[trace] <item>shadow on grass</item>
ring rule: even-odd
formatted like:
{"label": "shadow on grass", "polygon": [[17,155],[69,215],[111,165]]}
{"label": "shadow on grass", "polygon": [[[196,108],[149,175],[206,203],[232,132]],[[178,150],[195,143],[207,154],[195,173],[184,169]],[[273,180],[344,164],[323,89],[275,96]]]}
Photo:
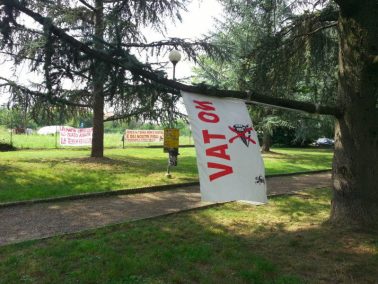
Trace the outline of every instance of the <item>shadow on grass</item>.
{"label": "shadow on grass", "polygon": [[270,157],[274,157],[278,156],[279,158],[279,156],[284,157],[282,156],[286,156],[290,155],[286,153],[282,153],[271,150],[272,151],[264,151],[261,153],[265,156]]}
{"label": "shadow on grass", "polygon": [[[24,243],[0,248],[0,283],[16,283],[26,279],[31,282],[69,283],[165,283],[374,283],[378,278],[377,235],[357,233],[340,228],[333,228],[323,224],[329,208],[324,208],[328,202],[327,193],[318,198],[310,193],[307,199],[302,196],[293,196],[289,198],[276,198],[269,205],[256,207],[234,203],[223,205],[209,209],[177,214],[159,218],[114,226],[42,241]],[[307,214],[295,220],[290,217],[300,212]]]}
{"label": "shadow on grass", "polygon": [[[36,159],[18,159],[17,162],[35,164],[40,164],[44,163],[50,165],[48,166],[54,167],[61,164],[65,165],[71,163],[76,165],[80,165],[84,167],[93,165],[98,167],[105,166],[113,166],[117,169],[118,168],[128,169],[127,168],[139,165],[143,167],[134,169],[142,173],[146,172],[149,168],[156,168],[160,169],[165,167],[167,164],[167,157],[146,157],[144,158],[132,156],[118,155],[111,155],[111,157],[95,158],[90,157],[66,158],[62,157],[58,158]],[[195,166],[196,157],[179,157],[179,164],[187,165],[192,164]]]}
{"label": "shadow on grass", "polygon": [[[310,191],[302,191],[288,196],[283,198],[281,197],[273,197],[272,199],[278,198],[280,201],[276,206],[276,210],[281,214],[288,216],[290,216],[291,220],[296,217],[303,216],[311,216],[320,214],[322,212],[327,212],[330,206],[329,202],[316,203],[308,202],[303,202],[306,200],[310,200],[314,198],[314,194]],[[323,189],[316,191],[317,198],[324,200],[322,201],[327,200],[330,194],[330,190]]]}

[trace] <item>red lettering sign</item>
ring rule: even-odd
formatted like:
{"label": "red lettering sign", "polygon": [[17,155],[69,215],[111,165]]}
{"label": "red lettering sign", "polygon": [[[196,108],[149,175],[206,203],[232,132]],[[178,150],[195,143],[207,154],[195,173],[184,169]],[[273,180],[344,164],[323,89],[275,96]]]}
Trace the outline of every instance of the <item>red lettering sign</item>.
{"label": "red lettering sign", "polygon": [[225,135],[217,134],[209,134],[208,130],[202,130],[203,139],[205,144],[211,143],[210,142],[210,140],[213,139],[226,139],[226,136]]}
{"label": "red lettering sign", "polygon": [[210,175],[210,177],[209,175],[210,181],[214,181],[214,180],[219,178],[233,173],[233,168],[229,166],[217,163],[209,162],[207,164],[208,168],[220,169],[221,171],[215,173]]}
{"label": "red lettering sign", "polygon": [[219,117],[215,113],[201,112],[198,115],[199,119],[205,122],[212,123],[218,123],[219,121]]}
{"label": "red lettering sign", "polygon": [[222,145],[221,145],[213,147],[206,149],[206,156],[218,157],[219,158],[227,160],[230,160],[230,156],[226,153],[227,148],[228,150],[228,145],[226,144]]}
{"label": "red lettering sign", "polygon": [[199,101],[195,100],[193,102],[196,104],[195,108],[196,108],[207,111],[213,111],[216,109],[212,106],[212,102],[206,101]]}
{"label": "red lettering sign", "polygon": [[[194,105],[195,103],[195,108],[202,110],[198,114],[198,118],[202,121],[208,123],[218,123],[220,120],[219,116],[215,113],[216,110],[211,101],[201,101],[193,100]],[[232,160],[230,156],[227,152],[228,146],[227,144],[223,144],[207,148],[205,151],[207,157],[213,157],[228,161]],[[212,169],[216,169],[221,170],[210,175],[209,177],[210,181],[213,181],[224,176],[228,175],[233,173],[233,168],[230,166],[224,164],[212,162],[208,162],[207,167]],[[209,144],[214,140],[225,140],[226,136],[222,134],[209,133],[205,128],[202,132],[203,140],[205,144]]]}

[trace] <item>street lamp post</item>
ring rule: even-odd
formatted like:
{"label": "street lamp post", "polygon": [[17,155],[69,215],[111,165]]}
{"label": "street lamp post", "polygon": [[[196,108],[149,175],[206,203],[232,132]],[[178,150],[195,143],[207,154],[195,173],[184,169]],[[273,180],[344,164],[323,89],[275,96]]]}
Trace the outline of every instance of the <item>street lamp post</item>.
{"label": "street lamp post", "polygon": [[[176,65],[181,59],[181,55],[179,51],[177,50],[172,50],[169,54],[169,59],[170,61],[173,65],[173,79],[175,82],[176,78]],[[170,160],[170,156],[174,154],[172,153],[176,153],[176,157],[177,159],[178,149],[171,148],[173,149],[168,149],[168,163],[166,175],[167,178],[171,178],[172,177],[170,171],[171,164]],[[171,110],[171,112],[169,114],[169,127],[172,128],[173,128],[173,110]]]}
{"label": "street lamp post", "polygon": [[169,54],[169,59],[173,65],[173,80],[176,80],[175,75],[176,65],[181,59],[181,55],[179,51],[177,50],[172,50]]}

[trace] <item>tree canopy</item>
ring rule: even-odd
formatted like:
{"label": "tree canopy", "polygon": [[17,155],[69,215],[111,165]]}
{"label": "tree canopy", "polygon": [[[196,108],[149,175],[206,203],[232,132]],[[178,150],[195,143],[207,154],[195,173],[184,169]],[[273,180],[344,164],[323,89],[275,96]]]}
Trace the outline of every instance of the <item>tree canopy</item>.
{"label": "tree canopy", "polygon": [[[129,71],[128,66],[135,66],[149,71],[162,78],[167,77],[164,71],[165,63],[150,62],[150,58],[166,52],[172,48],[180,48],[188,57],[194,59],[198,51],[221,54],[219,49],[204,41],[193,41],[173,38],[157,42],[148,42],[143,33],[144,27],[163,33],[168,20],[177,21],[181,19],[180,12],[186,9],[187,0],[159,1],[82,1],[66,0],[62,1],[19,1],[12,2],[25,8],[25,14],[30,16],[36,21],[31,25],[26,24],[30,21],[20,14],[14,6],[3,6],[1,12],[1,43],[3,55],[10,57],[16,66],[27,61],[31,71],[42,76],[42,80],[26,86],[2,77],[3,85],[11,94],[11,101],[16,105],[27,105],[31,112],[49,121],[52,116],[51,105],[66,117],[72,115],[76,112],[90,109],[94,110],[94,143],[100,144],[103,136],[102,123],[104,105],[114,110],[115,116],[106,120],[134,118],[163,121],[168,121],[168,113],[175,112],[175,106],[178,98],[176,90]],[[123,63],[118,66],[82,52],[80,48],[61,38],[62,33],[89,49],[102,53]],[[95,155],[102,156],[101,144]],[[63,32],[57,34],[53,32],[54,29]],[[144,56],[146,61],[141,63]]]}
{"label": "tree canopy", "polygon": [[[271,95],[275,97],[294,98],[319,104],[335,104],[337,85],[337,54],[338,46],[335,19],[329,18],[324,23],[316,19],[310,13],[305,22],[297,27],[298,10],[306,8],[318,11],[319,7],[313,7],[297,1],[267,1],[220,1],[224,8],[224,16],[218,21],[217,32],[213,35],[221,45],[228,47],[232,52],[225,60],[214,58],[202,57],[199,61],[200,68],[196,68],[197,80],[228,89],[248,90],[252,89],[260,93]],[[264,131],[263,148],[269,150],[270,137],[274,128],[289,127],[296,129],[296,140],[302,141],[309,137],[315,138],[318,132],[319,125],[332,124],[332,119],[318,117],[318,124],[306,115],[263,107],[254,107],[253,116],[258,129]],[[333,4],[329,3],[318,4],[328,13],[336,9]]]}
{"label": "tree canopy", "polygon": [[[93,92],[95,98],[104,98],[101,92],[109,86],[101,83],[113,73],[116,79],[121,71],[128,80],[128,87],[135,87],[134,81],[152,88],[155,92],[140,99],[142,108],[153,102],[154,95],[162,102],[166,97],[170,103],[174,102],[178,90],[182,90],[221,97],[234,97],[246,99],[251,102],[267,104],[276,107],[294,109],[311,113],[331,115],[335,117],[335,152],[333,166],[333,193],[331,221],[337,224],[354,225],[361,227],[378,227],[378,192],[376,188],[378,181],[378,92],[377,84],[378,72],[378,9],[376,1],[354,1],[348,0],[322,1],[294,1],[299,12],[289,18],[287,24],[278,29],[273,25],[274,38],[293,39],[290,49],[303,48],[295,44],[302,38],[311,36],[331,27],[337,26],[339,50],[338,63],[338,85],[337,94],[333,104],[326,105],[306,100],[277,97],[254,90],[226,90],[204,85],[192,86],[167,79],[162,72],[148,64],[143,64],[132,55],[127,47],[114,45],[106,35],[103,24],[95,25],[95,36],[75,35],[75,31],[67,30],[67,26],[56,23],[46,13],[47,9],[36,10],[32,1],[0,0],[1,45],[9,51],[13,53],[16,41],[28,35],[30,28],[20,26],[18,20],[21,14],[29,16],[44,28],[36,31],[44,36],[44,44],[37,49],[43,51],[43,70],[46,80],[43,92],[37,91],[31,95],[55,102],[56,99],[65,100],[70,93],[57,97],[52,94],[52,90],[63,91],[54,88],[61,79],[60,74],[70,70],[81,71],[87,68],[93,71]],[[104,20],[103,8],[112,5],[123,9],[124,5],[132,2],[125,0],[95,0],[94,22]],[[94,107],[94,120],[102,118],[101,99]],[[245,5],[254,5],[269,3],[264,1],[244,0]],[[56,57],[50,54],[58,49],[70,51]],[[264,15],[266,6],[260,5],[255,15]],[[302,8],[312,4],[316,9],[310,12]],[[311,49],[309,55],[303,58],[311,61],[315,50]],[[130,16],[134,10],[125,11],[124,17]],[[53,63],[57,63],[68,68],[55,68]],[[175,4],[175,1],[157,1],[161,3]],[[88,103],[85,101],[76,101],[69,97],[70,101],[76,103]],[[238,1],[229,0],[230,8]],[[156,1],[140,1],[149,4]],[[123,80],[122,87],[126,84]],[[48,1],[38,1],[44,3]]]}

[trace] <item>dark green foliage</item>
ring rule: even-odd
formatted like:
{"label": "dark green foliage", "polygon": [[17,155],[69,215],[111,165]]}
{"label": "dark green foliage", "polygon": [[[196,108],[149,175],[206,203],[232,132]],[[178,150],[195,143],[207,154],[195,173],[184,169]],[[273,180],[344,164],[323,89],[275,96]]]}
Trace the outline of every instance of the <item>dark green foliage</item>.
{"label": "dark green foliage", "polygon": [[[214,60],[204,57],[201,61],[201,67],[196,69],[197,77],[197,82],[202,80],[228,89],[253,90],[258,93],[320,104],[334,104],[337,87],[337,34],[333,28],[335,8],[327,1],[320,1],[313,7],[303,1],[270,0],[248,1],[242,0],[234,1],[222,0],[226,17],[218,23],[220,32],[214,35],[220,43],[234,50],[226,60]],[[274,129],[283,127],[295,129],[296,134],[293,142],[297,143],[316,138],[321,128],[329,129],[333,119],[318,119],[316,124],[308,118],[298,120],[298,114],[283,110],[273,110],[269,108],[256,106],[251,111],[257,130],[267,132],[272,136]],[[308,11],[298,16],[298,9],[313,9],[312,13]],[[324,8],[320,13],[319,8]]]}
{"label": "dark green foliage", "polygon": [[35,121],[31,118],[30,113],[26,112],[28,111],[21,107],[16,107],[12,109],[8,109],[4,107],[0,107],[0,125],[4,126],[7,128],[33,128],[37,127]]}
{"label": "dark green foliage", "polygon": [[[73,1],[69,0],[55,1],[22,1],[24,6],[46,17],[43,27],[30,28],[24,24],[17,10],[7,5],[0,6],[0,22],[1,32],[0,43],[3,48],[2,53],[13,59],[16,65],[25,62],[29,64],[30,69],[42,78],[41,82],[26,87],[1,77],[3,93],[11,93],[11,100],[15,106],[27,102],[33,117],[42,116],[46,123],[52,119],[49,115],[52,105],[67,117],[77,115],[91,109],[93,105],[93,98],[92,94],[94,78],[103,82],[103,95],[107,106],[114,108],[116,117],[123,119],[136,118],[144,120],[168,121],[167,110],[174,108],[178,98],[176,91],[131,73],[124,68],[98,62],[79,51],[51,32],[52,25],[62,29],[88,46],[97,49],[101,46],[101,51],[130,66],[137,66],[155,72],[163,77],[167,76],[163,70],[164,64],[158,65],[141,62],[134,54],[139,54],[148,56],[163,55],[172,48],[179,48],[190,58],[194,59],[198,51],[203,51],[218,55],[222,54],[219,48],[204,41],[187,41],[179,39],[171,39],[160,42],[149,43],[141,31],[145,26],[164,33],[166,19],[176,21],[181,19],[180,12],[184,10],[188,0],[130,1],[104,1],[103,6],[104,13],[102,22],[103,38],[95,37],[94,6],[93,1]],[[177,111],[173,114],[178,115]]]}
{"label": "dark green foliage", "polygon": [[0,152],[13,151],[17,150],[16,149],[13,145],[6,143],[4,143],[0,141]]}

